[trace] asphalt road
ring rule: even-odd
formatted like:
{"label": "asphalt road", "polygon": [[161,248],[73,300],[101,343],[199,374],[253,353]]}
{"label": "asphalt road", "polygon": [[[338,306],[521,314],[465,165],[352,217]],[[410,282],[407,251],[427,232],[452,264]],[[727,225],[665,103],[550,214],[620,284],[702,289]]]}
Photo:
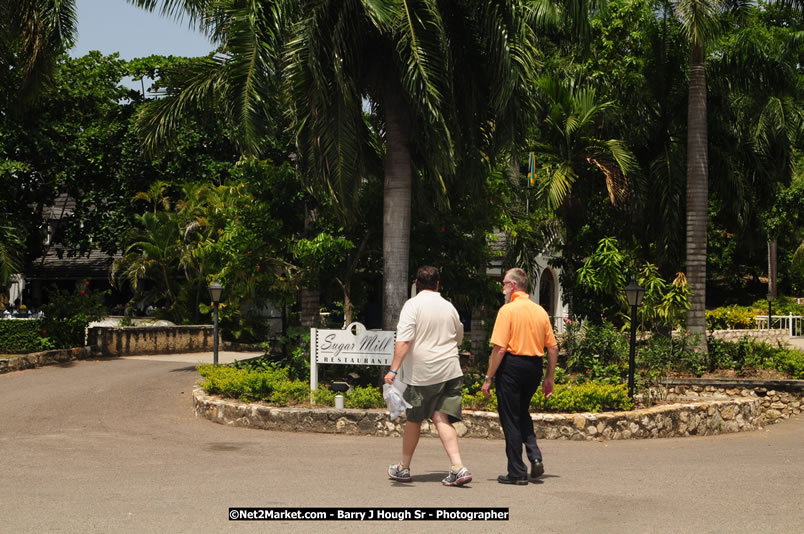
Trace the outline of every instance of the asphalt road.
{"label": "asphalt road", "polygon": [[[521,487],[497,485],[495,478],[506,466],[502,441],[462,440],[463,457],[475,480],[461,489],[441,486],[447,461],[437,439],[422,439],[413,463],[414,483],[403,485],[386,480],[385,469],[398,458],[401,439],[335,435],[282,433],[222,426],[194,416],[190,405],[198,356],[84,361],[0,375],[0,532],[313,532],[396,531],[447,532],[481,531],[596,532],[673,532],[784,533],[800,531],[804,518],[804,422],[798,417],[756,432],[709,437],[601,442],[543,441],[547,472],[541,483]],[[229,522],[228,508],[241,507],[508,507],[510,521],[490,523],[459,521],[398,522],[329,521]]]}

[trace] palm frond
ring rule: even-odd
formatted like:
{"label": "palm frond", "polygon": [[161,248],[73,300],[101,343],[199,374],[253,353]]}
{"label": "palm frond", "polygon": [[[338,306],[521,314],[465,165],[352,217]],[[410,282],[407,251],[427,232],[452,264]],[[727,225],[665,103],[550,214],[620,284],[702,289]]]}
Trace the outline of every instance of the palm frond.
{"label": "palm frond", "polygon": [[0,286],[5,286],[8,282],[12,274],[22,271],[22,259],[24,251],[24,244],[17,229],[10,226],[0,225]]}
{"label": "palm frond", "polygon": [[154,154],[164,150],[181,124],[186,113],[195,107],[202,107],[210,110],[218,94],[218,88],[224,83],[223,61],[219,58],[201,58],[190,69],[190,74],[187,80],[187,84],[178,94],[172,95],[150,102],[145,106],[141,107],[137,117],[137,128],[143,139],[143,145],[147,152]]}
{"label": "palm frond", "polygon": [[560,162],[550,167],[545,168],[539,173],[540,179],[540,183],[539,196],[546,199],[547,204],[550,209],[554,210],[561,206],[569,195],[572,184],[577,180],[577,175],[570,165]]}
{"label": "palm frond", "polygon": [[190,28],[199,28],[206,31],[210,31],[211,27],[208,23],[211,10],[218,4],[225,3],[218,0],[127,0],[130,4],[144,9],[150,12],[157,11],[157,7],[160,15],[182,22],[186,18]]}
{"label": "palm frond", "polygon": [[15,67],[19,68],[23,74],[20,94],[24,95],[24,100],[31,100],[39,95],[42,88],[51,82],[57,58],[62,52],[72,46],[76,34],[77,22],[75,0],[55,1],[46,1],[24,0],[26,1],[4,2],[0,14],[3,18],[0,28],[0,42],[6,49],[15,50]]}
{"label": "palm frond", "polygon": [[703,47],[706,43],[720,32],[721,26],[718,16],[724,9],[724,2],[720,0],[680,0],[674,3],[674,9],[683,31],[686,36],[694,46]]}
{"label": "palm frond", "polygon": [[430,0],[415,2],[408,0],[401,0],[402,14],[393,29],[397,40],[396,50],[404,70],[401,73],[401,81],[408,95],[414,99],[413,103],[438,123],[444,122],[441,110],[448,84],[446,77],[447,70],[443,64],[446,54],[447,45],[443,38],[445,34],[440,14],[434,1]]}

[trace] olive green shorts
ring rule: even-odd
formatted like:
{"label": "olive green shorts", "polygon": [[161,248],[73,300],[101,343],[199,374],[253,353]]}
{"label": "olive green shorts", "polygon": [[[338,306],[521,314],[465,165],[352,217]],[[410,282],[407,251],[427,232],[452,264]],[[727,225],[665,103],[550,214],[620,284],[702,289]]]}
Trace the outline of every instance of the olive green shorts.
{"label": "olive green shorts", "polygon": [[453,423],[461,420],[462,391],[463,377],[458,377],[441,383],[423,386],[417,386],[409,385],[403,393],[403,398],[413,406],[406,410],[407,421],[420,422],[430,418],[435,411],[439,411],[448,415],[449,421]]}

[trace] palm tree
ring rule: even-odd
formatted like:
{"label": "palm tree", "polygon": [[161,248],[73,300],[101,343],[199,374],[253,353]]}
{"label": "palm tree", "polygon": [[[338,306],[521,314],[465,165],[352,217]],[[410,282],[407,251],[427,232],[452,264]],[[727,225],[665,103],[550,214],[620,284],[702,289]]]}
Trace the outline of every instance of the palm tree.
{"label": "palm tree", "polygon": [[[179,267],[181,235],[179,226],[167,212],[161,211],[154,214],[146,212],[136,217],[140,228],[133,231],[124,256],[113,264],[111,276],[115,280],[127,282],[135,292],[135,302],[143,307],[150,304],[164,303],[167,309],[172,312],[177,300],[177,283],[175,275]],[[147,279],[151,284],[146,289],[141,286]]]}
{"label": "palm tree", "polygon": [[536,82],[543,96],[546,115],[543,124],[543,141],[534,143],[532,147],[539,156],[543,168],[540,174],[541,194],[546,198],[549,208],[558,209],[570,195],[572,185],[577,179],[581,167],[591,164],[596,167],[604,176],[611,203],[616,205],[624,202],[628,187],[626,175],[636,169],[636,162],[630,151],[617,139],[599,139],[594,134],[605,114],[613,105],[612,101],[598,102],[593,88],[579,86],[573,82],[563,81],[552,75],[544,75]]}
{"label": "palm tree", "polygon": [[[628,175],[638,167],[633,156],[619,139],[600,139],[596,135],[606,114],[613,106],[613,102],[600,102],[596,97],[594,89],[550,75],[544,75],[537,82],[545,114],[538,142],[531,145],[541,166],[539,172],[540,196],[546,199],[547,207],[558,211],[563,220],[565,235],[562,257],[566,282],[566,287],[573,287],[576,269],[575,234],[586,212],[579,205],[579,199],[571,195],[572,186],[580,176],[589,175],[591,168],[604,177],[611,204],[622,205],[626,202],[629,190]],[[572,313],[573,304],[570,291],[568,304]]]}
{"label": "palm tree", "polygon": [[[693,333],[705,334],[705,313],[708,197],[709,191],[709,167],[707,121],[707,85],[705,67],[707,43],[719,34],[721,15],[727,12],[743,13],[746,5],[719,0],[675,0],[675,15],[690,43],[689,90],[687,140],[687,274],[692,293],[687,319],[687,329]],[[742,117],[742,121],[755,125],[752,141],[742,147],[749,148],[735,155],[735,161],[745,163],[747,158],[754,158],[743,167],[753,174],[766,174],[757,183],[762,183],[769,179],[773,183],[789,173],[790,154],[785,157],[767,150],[773,144],[777,147],[790,147],[789,134],[799,128],[796,107],[783,98],[775,98],[782,86],[791,87],[791,83],[782,83],[790,65],[784,66],[778,57],[768,57],[768,51],[754,43],[735,53],[744,57],[730,59],[732,72],[739,72],[738,76],[729,76],[737,88],[750,86],[762,93],[759,113],[753,117]],[[769,270],[774,271],[772,238],[769,247]],[[801,3],[797,0],[779,0],[776,4],[790,4],[800,9]],[[734,191],[734,177],[739,178],[741,172],[738,168],[729,181]],[[718,167],[732,168],[740,166],[729,163]],[[750,43],[752,39],[742,36],[737,39]],[[756,199],[751,200],[743,206],[756,205]],[[796,125],[790,127],[791,118]]]}
{"label": "palm tree", "polygon": [[0,224],[0,288],[6,287],[12,274],[20,272],[22,265],[22,261],[24,248],[24,244],[17,230],[10,226]]}
{"label": "palm tree", "polygon": [[164,211],[170,210],[170,199],[167,193],[170,184],[162,180],[157,180],[150,185],[148,191],[139,192],[134,195],[131,200],[132,206],[139,201],[144,201],[152,207],[152,212],[155,216],[160,208]]}
{"label": "palm tree", "polygon": [[706,327],[705,311],[708,198],[708,171],[707,96],[705,65],[706,43],[718,33],[717,16],[723,11],[725,2],[721,0],[676,0],[675,13],[690,44],[689,83],[687,130],[687,277],[691,291],[690,308],[687,314],[687,328],[691,333],[705,335]]}
{"label": "palm tree", "polygon": [[7,62],[22,73],[20,93],[26,100],[36,95],[43,84],[48,83],[55,67],[58,56],[72,45],[76,32],[76,0],[16,0],[0,2],[0,47],[3,51],[0,64]]}
{"label": "palm tree", "polygon": [[798,72],[799,44],[790,29],[767,27],[760,11],[754,8],[746,19],[744,28],[737,32],[725,43],[723,56],[712,64],[715,75],[741,72],[740,76],[718,76],[728,82],[717,88],[721,93],[729,96],[729,103],[734,112],[733,118],[729,121],[734,132],[729,141],[740,148],[730,159],[735,163],[729,166],[733,175],[740,180],[740,186],[731,188],[743,194],[730,195],[741,209],[736,210],[737,218],[746,229],[760,229],[767,237],[768,259],[768,292],[777,296],[777,239],[785,217],[776,213],[779,185],[789,185],[793,177],[796,147],[800,145],[804,128],[804,112],[800,109],[801,89]]}
{"label": "palm tree", "polygon": [[[283,79],[302,173],[332,195],[346,212],[353,203],[355,188],[379,155],[384,169],[383,241],[384,277],[383,327],[393,329],[408,291],[411,192],[416,179],[445,191],[460,168],[462,180],[479,178],[483,151],[492,157],[522,130],[536,53],[532,24],[547,17],[544,10],[530,10],[521,1],[489,2],[465,1],[442,5],[433,0],[414,2],[398,0],[349,1],[255,2],[163,0],[162,11],[193,10],[210,33],[222,42],[221,55],[211,58],[175,99],[162,99],[142,121],[152,144],[166,135],[185,107],[203,101],[216,103],[238,127],[244,151],[259,155],[265,129],[260,126],[279,122],[266,119],[277,116],[274,80]],[[161,3],[154,0],[129,0],[151,10]],[[365,106],[370,108],[376,121],[367,124],[363,116]],[[380,134],[384,144],[381,148],[371,143],[373,131]]]}

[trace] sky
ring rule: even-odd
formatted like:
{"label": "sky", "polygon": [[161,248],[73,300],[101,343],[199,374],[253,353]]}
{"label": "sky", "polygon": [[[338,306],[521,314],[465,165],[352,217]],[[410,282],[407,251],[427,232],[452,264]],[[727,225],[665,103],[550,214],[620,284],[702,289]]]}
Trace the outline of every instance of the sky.
{"label": "sky", "polygon": [[125,0],[77,0],[78,36],[76,46],[68,52],[74,57],[79,57],[92,50],[98,50],[106,56],[118,51],[121,58],[126,60],[153,55],[169,55],[190,57],[207,55],[214,48],[200,32],[189,29],[187,21],[178,22],[172,19],[162,16],[157,12],[149,12],[131,5]]}

